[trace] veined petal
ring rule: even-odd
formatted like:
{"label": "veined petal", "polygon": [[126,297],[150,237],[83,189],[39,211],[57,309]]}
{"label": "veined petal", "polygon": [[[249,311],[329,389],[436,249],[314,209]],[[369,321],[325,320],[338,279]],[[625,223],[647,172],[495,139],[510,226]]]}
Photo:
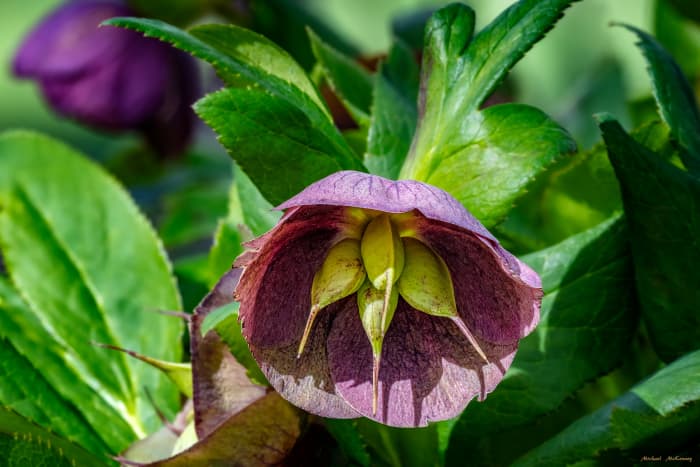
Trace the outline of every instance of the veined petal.
{"label": "veined petal", "polygon": [[453,417],[459,414],[473,397],[483,400],[499,383],[514,357],[518,342],[500,346],[481,340],[480,344],[491,363],[485,363],[451,320],[430,316],[413,309],[400,298],[398,307],[384,340],[379,375],[378,405],[376,415],[372,410],[372,350],[354,310],[349,308],[339,311],[329,333],[327,348],[330,370],[339,394],[360,414],[381,423],[399,427],[411,427],[426,426],[429,422]]}
{"label": "veined petal", "polygon": [[[542,289],[530,284],[537,283],[530,275],[532,270],[508,253],[509,258],[505,259],[497,250],[485,244],[483,240],[458,229],[432,222],[423,222],[419,228],[420,237],[445,261],[452,276],[458,312],[469,329],[478,337],[493,343],[506,344],[515,342],[531,332],[539,320],[539,312]],[[519,267],[518,276],[511,268]],[[507,263],[507,259],[515,260],[512,265]],[[525,281],[520,274],[525,276]]]}
{"label": "veined petal", "polygon": [[280,205],[276,209],[286,209],[298,206],[323,205],[350,206],[392,213],[401,213],[416,210],[429,219],[446,222],[460,227],[497,244],[495,237],[455,199],[445,191],[433,186],[413,180],[392,181],[379,176],[353,171],[340,171],[312,184],[303,191]]}

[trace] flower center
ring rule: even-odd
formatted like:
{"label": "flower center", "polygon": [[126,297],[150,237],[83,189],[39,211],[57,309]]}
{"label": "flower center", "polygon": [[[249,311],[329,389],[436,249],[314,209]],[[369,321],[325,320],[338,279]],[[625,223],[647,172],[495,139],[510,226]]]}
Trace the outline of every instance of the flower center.
{"label": "flower center", "polygon": [[355,215],[362,233],[360,238],[345,238],[332,247],[313,279],[311,291],[311,308],[298,349],[297,358],[302,354],[317,315],[325,307],[337,301],[356,293],[360,320],[371,345],[373,357],[372,385],[373,397],[373,413],[377,414],[378,380],[383,341],[397,308],[399,294],[412,308],[433,316],[448,318],[453,321],[482,358],[488,363],[486,356],[469,330],[458,314],[450,272],[443,259],[428,246],[413,236],[413,229],[405,228],[400,232],[396,225],[410,226],[412,214],[389,214],[363,210],[363,215]]}

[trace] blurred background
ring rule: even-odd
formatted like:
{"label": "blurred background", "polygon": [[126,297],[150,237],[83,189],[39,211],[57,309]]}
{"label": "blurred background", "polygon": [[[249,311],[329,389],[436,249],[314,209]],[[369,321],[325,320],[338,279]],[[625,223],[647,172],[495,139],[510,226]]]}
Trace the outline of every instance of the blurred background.
{"label": "blurred background", "polygon": [[[201,121],[195,124],[192,142],[178,157],[157,157],[134,132],[111,133],[94,130],[59,115],[45,103],[36,81],[16,79],[12,72],[12,60],[24,38],[47,14],[64,3],[58,0],[3,0],[0,17],[0,103],[0,129],[27,128],[43,132],[67,142],[104,165],[121,180],[154,223],[173,259],[187,307],[191,308],[206,291],[210,280],[205,278],[207,255],[218,220],[226,215],[232,163],[211,132]],[[700,67],[700,27],[681,16],[680,10],[694,3],[681,0],[585,0],[574,4],[545,40],[537,44],[513,70],[498,98],[530,104],[543,109],[573,134],[583,151],[601,140],[591,115],[604,110],[614,115],[628,128],[640,123],[640,110],[655,106],[650,99],[650,85],[641,54],[635,46],[633,36],[622,28],[609,26],[611,22],[623,22],[657,34],[692,78]],[[196,18],[162,17],[184,25],[215,21],[240,23],[271,38],[288,51],[313,74],[313,60],[304,28],[308,24],[327,42],[354,58],[371,60],[385,53],[396,35],[419,51],[422,39],[422,26],[432,10],[448,2],[421,0],[298,0],[266,0],[226,2],[222,0],[177,0],[173,12],[182,5],[210,5],[206,12],[195,7]],[[486,24],[510,4],[510,0],[472,0],[468,3],[477,12],[477,29]],[[221,86],[211,69],[198,62],[201,81],[200,95]],[[157,11],[165,3],[133,0],[129,5]]]}

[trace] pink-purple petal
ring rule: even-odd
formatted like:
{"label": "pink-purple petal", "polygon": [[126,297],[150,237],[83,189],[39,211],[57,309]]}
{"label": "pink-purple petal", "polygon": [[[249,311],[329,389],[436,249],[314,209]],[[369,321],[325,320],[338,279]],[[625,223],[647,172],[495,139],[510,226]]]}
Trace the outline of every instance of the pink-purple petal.
{"label": "pink-purple petal", "polygon": [[445,191],[433,186],[413,180],[405,180],[393,181],[379,176],[353,171],[342,171],[333,174],[309,186],[303,191],[280,205],[276,209],[286,209],[298,206],[321,205],[348,206],[375,210],[392,213],[399,213],[417,210],[429,219],[446,222],[463,228],[493,242],[498,243],[494,236],[455,199]]}
{"label": "pink-purple petal", "polygon": [[336,394],[325,355],[324,347],[333,313],[332,305],[320,313],[315,323],[302,358],[296,359],[297,350],[310,309],[310,293],[313,277],[327,254],[328,249],[342,237],[345,216],[342,208],[324,206],[300,209],[284,219],[275,229],[264,236],[265,242],[253,242],[257,250],[255,257],[247,256],[245,269],[235,293],[241,304],[239,314],[243,328],[243,335],[271,385],[286,399],[309,412],[336,418],[357,417],[356,413]]}
{"label": "pink-purple petal", "polygon": [[379,378],[379,397],[377,414],[372,414],[372,357],[371,348],[358,318],[357,306],[348,301],[333,322],[328,339],[327,350],[331,372],[339,394],[359,413],[378,422],[399,427],[426,426],[429,422],[454,417],[464,409],[470,400],[476,397],[481,400],[496,387],[510,365],[517,349],[517,342],[506,345],[498,345],[479,340],[491,363],[485,364],[451,320],[427,315],[411,308],[401,299],[384,341]]}
{"label": "pink-purple petal", "polygon": [[[530,332],[539,320],[540,301],[542,294],[541,289],[530,284],[537,283],[530,275],[532,270],[507,253],[516,263],[509,265],[500,253],[484,243],[481,239],[459,229],[424,221],[419,229],[421,238],[438,254],[444,259],[452,276],[458,312],[472,333],[492,343],[505,344],[516,342]],[[510,268],[519,268],[515,272]]]}

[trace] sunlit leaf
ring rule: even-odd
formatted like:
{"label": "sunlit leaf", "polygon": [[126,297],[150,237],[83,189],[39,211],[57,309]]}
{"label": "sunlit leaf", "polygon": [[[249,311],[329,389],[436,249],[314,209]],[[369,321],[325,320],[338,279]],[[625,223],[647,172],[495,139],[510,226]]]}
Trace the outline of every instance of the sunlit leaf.
{"label": "sunlit leaf", "polygon": [[182,353],[180,341],[184,325],[180,320],[158,314],[157,310],[178,310],[181,306],[169,263],[153,230],[123,189],[98,167],[64,145],[44,136],[23,132],[4,133],[0,140],[0,244],[10,278],[28,307],[7,319],[14,325],[3,333],[60,395],[74,405],[114,453],[123,449],[134,439],[159,425],[154,409],[144,394],[147,388],[165,412],[172,414],[179,403],[175,386],[158,370],[105,349],[95,348],[92,341],[136,349],[155,358],[178,362]]}

